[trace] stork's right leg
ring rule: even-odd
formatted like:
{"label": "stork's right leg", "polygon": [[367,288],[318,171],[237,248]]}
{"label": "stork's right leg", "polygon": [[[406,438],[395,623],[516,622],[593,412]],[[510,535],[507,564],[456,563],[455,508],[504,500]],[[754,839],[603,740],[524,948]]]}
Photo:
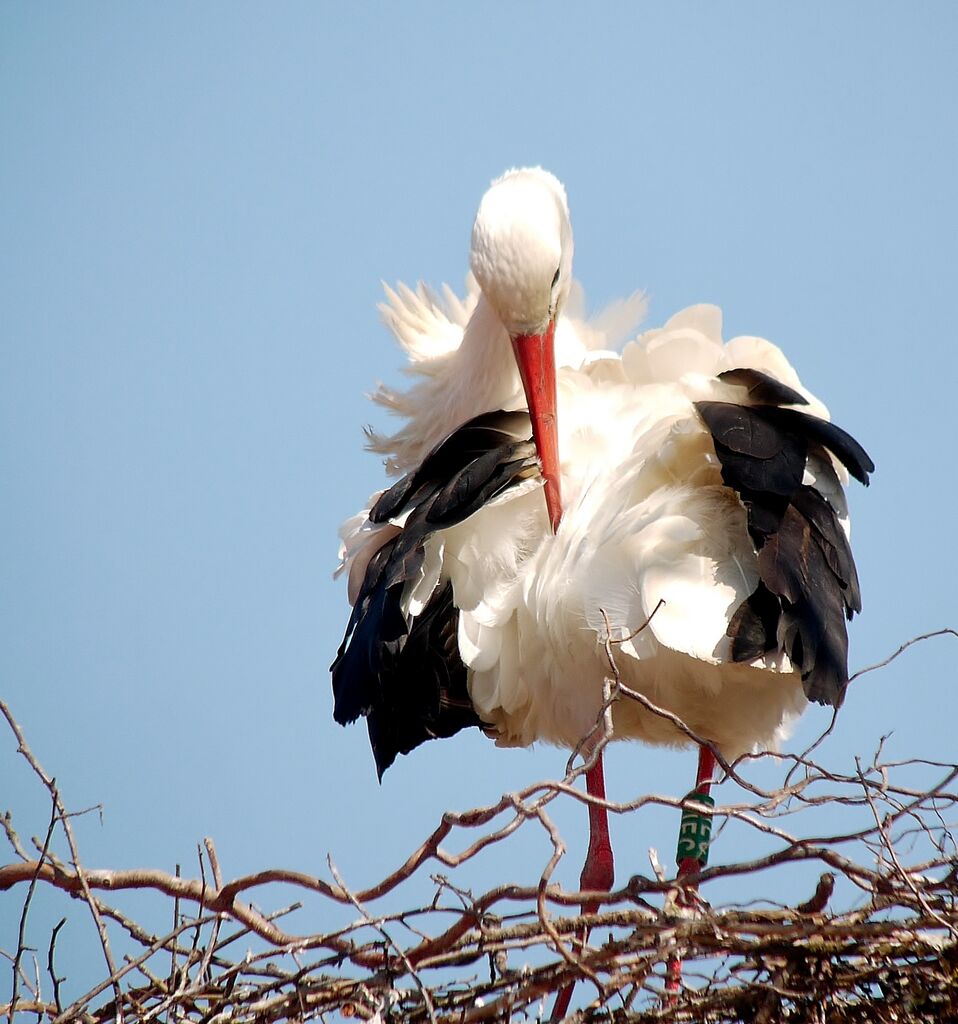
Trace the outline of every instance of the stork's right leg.
{"label": "stork's right leg", "polygon": [[[580,878],[580,889],[606,892],[611,890],[614,879],[614,861],[609,832],[608,815],[605,807],[591,802],[588,807],[590,830],[590,840],[586,858]],[[586,788],[590,796],[602,801],[606,798],[604,778],[603,756],[600,751],[594,766],[586,772]],[[593,913],[599,908],[597,903],[583,905],[583,913]]]}
{"label": "stork's right leg", "polygon": [[[606,892],[611,890],[614,879],[614,861],[609,833],[608,816],[606,807],[590,802],[589,809],[590,838],[585,862],[580,877],[580,890]],[[586,786],[588,794],[597,800],[605,801],[603,756],[600,752],[593,767],[586,771]],[[551,1021],[560,1021],[567,1013],[574,985],[569,983],[559,994],[553,1009]],[[581,905],[582,915],[598,912],[599,902],[588,902]],[[580,945],[584,948],[588,937],[588,929],[584,929]]]}

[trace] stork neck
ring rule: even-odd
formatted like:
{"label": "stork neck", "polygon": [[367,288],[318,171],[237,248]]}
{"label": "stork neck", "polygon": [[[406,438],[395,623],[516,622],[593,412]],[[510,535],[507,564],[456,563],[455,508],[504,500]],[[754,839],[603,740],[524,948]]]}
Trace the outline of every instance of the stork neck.
{"label": "stork neck", "polygon": [[484,296],[480,295],[477,305],[465,329],[461,344],[455,356],[456,364],[453,378],[457,392],[458,404],[472,410],[471,415],[506,407],[521,393],[521,384],[508,333]]}

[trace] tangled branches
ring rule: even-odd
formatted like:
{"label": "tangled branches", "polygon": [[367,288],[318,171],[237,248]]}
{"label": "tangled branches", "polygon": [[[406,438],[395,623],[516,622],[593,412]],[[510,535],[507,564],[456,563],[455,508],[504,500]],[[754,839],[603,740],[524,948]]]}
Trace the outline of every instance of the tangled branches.
{"label": "tangled branches", "polygon": [[[566,892],[551,880],[565,847],[549,811],[557,799],[591,800],[575,784],[586,766],[571,766],[564,780],[536,783],[487,807],[444,815],[431,835],[390,875],[364,891],[351,891],[330,860],[328,879],[276,868],[224,881],[211,839],[202,846],[196,879],[156,870],[101,870],[83,866],[58,787],[33,755],[7,706],[0,705],[23,756],[52,801],[48,833],[28,851],[8,814],[1,819],[14,858],[0,869],[0,890],[23,889],[18,948],[3,954],[10,966],[10,998],[0,1004],[1,1016],[30,1012],[39,1021],[282,1021],[353,1015],[367,1020],[472,1021],[540,1019],[557,991],[578,979],[576,1021],[937,1021],[958,1018],[958,858],[955,842],[958,765],[922,759],[892,760],[880,744],[871,759],[839,770],[819,764],[811,754],[765,754],[725,765],[724,804],[714,810],[717,827],[750,831],[761,839],[761,853],[747,861],[714,864],[697,875],[700,896],[691,909],[653,856],[651,875],[636,875],[615,892],[586,894],[602,908],[586,918],[577,913],[584,894]],[[56,968],[57,925],[46,944],[45,968],[26,954],[30,904],[41,885],[84,903],[100,938],[106,977],[68,1004]],[[522,829],[543,829],[552,850],[537,886],[504,883],[477,895],[454,884],[454,870]],[[163,935],[143,927],[111,902],[136,889],[173,904],[172,927]],[[329,931],[300,933],[283,923],[307,896],[355,915]],[[433,874],[432,898],[391,913],[376,908],[389,893],[398,900],[430,868],[448,874]],[[817,866],[818,882],[796,906],[775,901],[800,864]],[[748,878],[751,898],[746,905],[713,906],[703,898],[723,891],[720,882]],[[628,803],[606,803],[611,813],[638,814],[651,807],[680,808],[681,800],[645,794]],[[678,955],[684,960],[683,989],[674,997],[665,992],[666,963]],[[296,901],[267,914],[253,902],[266,885]],[[64,829],[70,852],[69,863],[51,852],[55,830]],[[612,672],[608,699],[646,699],[619,686]],[[458,854],[442,845],[455,836],[473,838]],[[594,939],[584,949],[577,939],[587,925]],[[776,784],[757,784],[772,771]]]}

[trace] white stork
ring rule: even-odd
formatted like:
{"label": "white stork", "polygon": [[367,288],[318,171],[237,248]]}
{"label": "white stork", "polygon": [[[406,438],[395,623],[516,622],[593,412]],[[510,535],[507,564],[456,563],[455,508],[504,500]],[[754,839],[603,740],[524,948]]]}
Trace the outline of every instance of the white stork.
{"label": "white stork", "polygon": [[[336,721],[345,724],[365,715],[378,773],[420,743],[475,725],[504,746],[544,741],[573,748],[593,729],[602,708],[607,622],[617,638],[621,679],[709,741],[727,758],[777,743],[810,700],[838,706],[848,681],[846,620],[861,608],[843,488],[848,472],[866,484],[874,465],[858,443],[834,425],[777,347],[758,337],[739,337],[722,344],[720,310],[704,304],[684,310],[615,353],[612,326],[638,310],[636,296],[590,326],[569,316],[573,245],[565,189],[541,168],[510,171],[494,182],[481,201],[472,233],[470,289],[465,301],[399,288],[382,311],[420,379],[406,392],[380,387],[374,399],[407,421],[392,437],[371,434],[371,449],[387,456],[388,471],[401,478],[342,527],[342,556],[353,610],[333,672]],[[614,738],[681,746],[687,736],[636,702],[620,700],[612,708]],[[605,812],[590,804],[590,845],[580,884],[585,891],[611,889],[614,868]],[[604,798],[601,757],[586,775],[589,793]]]}

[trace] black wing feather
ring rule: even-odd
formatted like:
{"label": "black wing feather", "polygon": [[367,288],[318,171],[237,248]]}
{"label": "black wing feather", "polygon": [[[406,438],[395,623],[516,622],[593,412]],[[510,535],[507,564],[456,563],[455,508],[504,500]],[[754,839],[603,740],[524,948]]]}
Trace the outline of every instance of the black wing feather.
{"label": "black wing feather", "polygon": [[833,423],[812,416],[799,410],[778,408],[771,406],[759,406],[770,422],[777,423],[784,430],[804,435],[809,442],[813,442],[827,449],[839,459],[853,477],[868,486],[869,476],[875,469],[873,461],[855,438]]}
{"label": "black wing feather", "polygon": [[483,506],[512,482],[535,471],[536,457],[535,447],[531,439],[504,445],[475,459],[473,463],[461,470],[439,493],[429,507],[426,517],[428,523],[435,528],[441,528],[461,521]]}
{"label": "black wing feather", "polygon": [[419,616],[404,615],[403,600],[407,587],[417,580],[425,557],[425,546],[433,532],[459,524],[496,496],[538,470],[528,413],[494,412],[470,420],[442,442],[418,467],[384,493],[370,513],[370,521],[380,523],[405,513],[403,531],[386,543],[371,559],[336,659],[331,667],[335,720],[344,725],[364,715],[379,778],[400,753],[406,754],[427,739],[450,736],[463,728],[483,725],[469,700],[466,668],[457,652],[458,612],[450,582],[436,589]]}
{"label": "black wing feather", "polygon": [[778,405],[808,405],[808,400],[798,392],[779,381],[770,375],[752,368],[735,368],[720,373],[717,378],[727,383],[744,386],[748,389],[748,398],[751,402]]}
{"label": "black wing feather", "polygon": [[861,597],[857,571],[847,536],[840,526],[834,511],[823,496],[811,486],[802,486],[793,498],[792,502],[795,508],[813,528],[815,540],[820,547],[829,567],[843,586],[849,617],[854,613],[861,611]]}
{"label": "black wing feather", "polygon": [[779,429],[755,408],[723,402],[699,402],[696,407],[709,428],[720,460],[741,487],[753,491],[789,496],[801,484],[807,453],[807,440],[799,434]]}
{"label": "black wing feather", "polygon": [[854,476],[865,484],[875,465],[860,444],[840,427],[785,405],[809,404],[801,395],[761,371],[740,368],[719,375],[723,381],[748,388],[743,404],[707,401],[695,405],[711,434],[725,484],[737,492],[746,509],[748,530],[757,555],[760,581],[755,591],[732,613],[728,629],[733,661],[750,661],[776,649],[784,651],[800,672],[808,699],[840,706],[848,680],[846,620],[861,609],[859,582],[851,550],[837,514],[824,495],[803,481],[809,454],[827,458],[822,449],[832,453]]}
{"label": "black wing feather", "polygon": [[457,634],[459,612],[453,602],[452,586],[448,582],[427,605],[422,614],[414,619],[406,641],[396,659],[396,670],[403,675],[403,686],[386,686],[379,699],[366,715],[370,743],[380,779],[399,753],[405,754],[429,739],[450,737],[462,729],[483,724],[474,711],[468,695],[466,669],[458,655]]}
{"label": "black wing feather", "polygon": [[477,456],[481,456],[522,438],[529,437],[531,429],[528,413],[496,410],[476,417],[459,427],[428,454],[419,467],[402,478],[382,494],[370,512],[369,520],[374,523],[383,523],[401,513],[407,506],[418,503],[434,487],[436,480],[448,480],[475,460]]}

